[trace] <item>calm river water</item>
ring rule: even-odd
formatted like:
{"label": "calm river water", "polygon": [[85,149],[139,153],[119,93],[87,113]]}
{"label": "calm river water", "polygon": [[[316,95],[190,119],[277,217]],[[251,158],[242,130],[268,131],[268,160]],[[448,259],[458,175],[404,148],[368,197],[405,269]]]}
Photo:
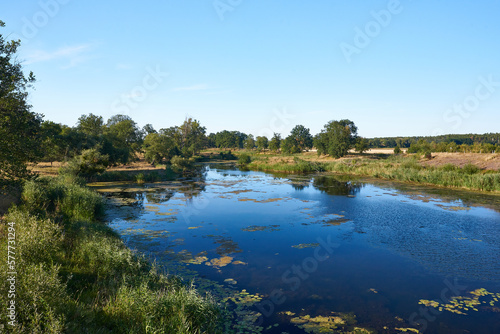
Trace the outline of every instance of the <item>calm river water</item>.
{"label": "calm river water", "polygon": [[191,280],[202,291],[209,291],[219,300],[223,300],[227,311],[235,320],[227,331],[247,333],[368,333],[373,330],[382,333],[500,333],[500,207],[498,197],[493,197],[335,176],[314,175],[304,176],[277,176],[259,172],[223,169],[208,166],[197,178],[169,182],[141,185],[121,183],[104,183],[93,185],[109,197],[108,218],[113,229],[120,233],[128,246],[150,256],[168,273],[182,275],[188,284]]}

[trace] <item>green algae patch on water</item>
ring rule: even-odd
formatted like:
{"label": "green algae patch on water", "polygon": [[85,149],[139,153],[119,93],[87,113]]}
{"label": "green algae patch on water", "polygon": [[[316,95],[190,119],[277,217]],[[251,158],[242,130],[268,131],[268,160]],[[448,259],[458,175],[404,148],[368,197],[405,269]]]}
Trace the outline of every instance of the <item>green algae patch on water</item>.
{"label": "green algae patch on water", "polygon": [[233,259],[233,257],[227,256],[221,256],[223,257],[213,259],[208,262],[205,262],[205,265],[215,267],[213,268],[219,269],[222,267],[224,267],[231,263]]}
{"label": "green algae patch on water", "polygon": [[419,333],[421,332],[417,329],[413,328],[395,328],[395,330],[402,332],[410,332]]}
{"label": "green algae patch on water", "polygon": [[314,248],[319,246],[321,244],[317,243],[301,243],[303,244],[293,245],[290,247],[298,249],[310,248]]}
{"label": "green algae patch on water", "polygon": [[279,231],[280,229],[280,225],[272,225],[264,226],[252,225],[245,228],[240,229],[247,232],[265,231],[269,231],[270,232],[275,231]]}
{"label": "green algae patch on water", "polygon": [[500,293],[492,293],[483,288],[481,288],[468,292],[468,296],[458,296],[452,297],[449,303],[439,303],[438,301],[421,299],[418,303],[428,307],[432,307],[442,312],[443,310],[460,315],[468,315],[468,312],[473,311],[477,312],[481,309],[487,310],[491,310],[495,312],[500,312],[500,308],[496,307],[499,305]]}

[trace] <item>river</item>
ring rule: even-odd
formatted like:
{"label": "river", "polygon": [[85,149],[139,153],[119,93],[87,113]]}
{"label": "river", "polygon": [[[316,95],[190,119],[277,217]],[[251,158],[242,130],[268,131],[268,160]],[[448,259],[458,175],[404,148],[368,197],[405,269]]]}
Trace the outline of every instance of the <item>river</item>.
{"label": "river", "polygon": [[169,274],[178,274],[197,286],[200,291],[208,291],[225,304],[226,312],[235,319],[228,329],[245,333],[368,333],[373,330],[382,333],[500,333],[500,206],[498,197],[340,176],[311,175],[287,176],[213,166],[208,166],[197,176],[176,181],[141,185],[126,183],[101,183],[92,185],[108,197],[107,215],[110,226],[119,233],[129,247],[147,255]]}

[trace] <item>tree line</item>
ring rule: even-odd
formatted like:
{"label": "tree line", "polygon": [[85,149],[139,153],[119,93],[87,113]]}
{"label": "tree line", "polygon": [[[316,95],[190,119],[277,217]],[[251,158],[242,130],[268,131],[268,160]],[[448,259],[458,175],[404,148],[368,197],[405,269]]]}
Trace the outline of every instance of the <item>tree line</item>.
{"label": "tree line", "polygon": [[[487,147],[496,147],[497,152],[500,145],[500,133],[487,133],[485,134],[453,134],[434,136],[393,137],[388,137],[372,138],[368,139],[370,149],[371,148],[395,148],[396,146],[402,148],[410,148],[411,144],[419,146],[425,142],[432,146],[436,146],[436,150],[439,151],[445,147],[444,145],[450,144],[451,150],[442,150],[444,152],[463,152],[463,149],[470,150],[472,146],[484,145],[483,149]],[[462,150],[454,150],[454,148],[458,147],[462,145]],[[485,146],[489,144],[494,146]]]}

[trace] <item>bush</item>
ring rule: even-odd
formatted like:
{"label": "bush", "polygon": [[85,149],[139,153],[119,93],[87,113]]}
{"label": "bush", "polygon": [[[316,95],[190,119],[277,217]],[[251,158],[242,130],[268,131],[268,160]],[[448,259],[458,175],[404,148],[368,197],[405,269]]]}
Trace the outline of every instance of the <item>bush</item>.
{"label": "bush", "polygon": [[109,164],[109,159],[108,155],[104,155],[100,154],[97,148],[92,149],[84,150],[80,156],[77,156],[70,160],[66,166],[60,168],[59,173],[62,174],[67,174],[86,178],[90,178],[93,176],[104,172]]}
{"label": "bush", "polygon": [[172,169],[176,172],[184,172],[182,173],[189,171],[193,166],[193,160],[189,158],[185,158],[181,156],[175,156],[170,160]]}
{"label": "bush", "polygon": [[251,161],[251,157],[249,155],[245,154],[241,154],[238,159],[238,163],[241,165],[245,165],[250,163]]}
{"label": "bush", "polygon": [[432,156],[431,151],[425,151],[423,156],[424,156],[425,159],[430,160],[432,159]]}
{"label": "bush", "polygon": [[469,163],[463,166],[461,171],[466,174],[471,175],[478,173],[481,170],[476,165]]}
{"label": "bush", "polygon": [[396,155],[398,155],[402,153],[402,152],[399,146],[397,146],[396,148],[395,146],[394,153]]}
{"label": "bush", "polygon": [[75,183],[65,183],[65,178],[41,178],[39,179],[26,182],[22,195],[25,208],[42,217],[48,217],[63,216],[65,220],[78,220],[91,221],[99,219],[104,212],[104,200],[100,195],[89,189],[81,186]]}
{"label": "bush", "polygon": [[449,163],[444,165],[440,168],[443,170],[448,172],[455,171],[459,168],[456,165]]}

